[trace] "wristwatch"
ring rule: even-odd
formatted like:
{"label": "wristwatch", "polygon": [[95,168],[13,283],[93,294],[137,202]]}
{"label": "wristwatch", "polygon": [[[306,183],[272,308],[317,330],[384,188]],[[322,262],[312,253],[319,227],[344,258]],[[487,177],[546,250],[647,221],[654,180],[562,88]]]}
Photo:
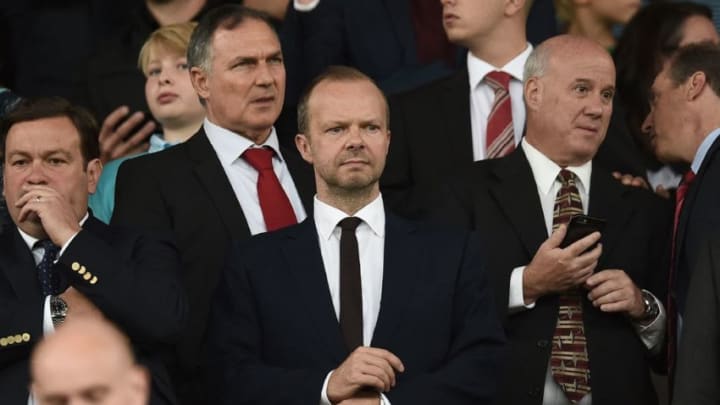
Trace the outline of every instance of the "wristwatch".
{"label": "wristwatch", "polygon": [[58,296],[50,296],[50,310],[52,322],[54,327],[61,325],[65,320],[67,315],[68,309],[68,305],[63,299]]}
{"label": "wristwatch", "polygon": [[641,319],[644,321],[651,321],[655,319],[659,313],[659,308],[652,294],[645,290],[641,290],[642,297],[644,306],[644,311],[643,315]]}

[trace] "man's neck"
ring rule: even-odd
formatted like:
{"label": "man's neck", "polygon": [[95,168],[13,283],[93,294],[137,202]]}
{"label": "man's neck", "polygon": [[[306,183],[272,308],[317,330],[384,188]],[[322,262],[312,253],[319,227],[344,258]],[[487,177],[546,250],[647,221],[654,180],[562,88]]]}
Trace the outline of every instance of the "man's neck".
{"label": "man's neck", "polygon": [[173,126],[163,126],[163,139],[167,142],[169,142],[174,144],[183,142],[190,138],[194,134],[198,131],[202,124],[202,120],[198,123],[192,123],[191,125]]}
{"label": "man's neck", "polygon": [[146,5],[150,13],[160,26],[182,23],[190,21],[199,13],[206,4],[206,0],[183,0],[161,1],[146,0]]}
{"label": "man's neck", "polygon": [[473,56],[486,62],[493,66],[499,68],[505,65],[525,50],[527,46],[527,41],[524,30],[514,30],[519,32],[514,32],[511,30],[502,33],[498,32],[486,37],[476,39],[468,47]]}
{"label": "man's neck", "polygon": [[344,212],[349,216],[353,216],[358,211],[372,202],[379,196],[379,187],[377,183],[365,188],[349,190],[345,189],[324,187],[317,190],[317,198],[321,201]]}

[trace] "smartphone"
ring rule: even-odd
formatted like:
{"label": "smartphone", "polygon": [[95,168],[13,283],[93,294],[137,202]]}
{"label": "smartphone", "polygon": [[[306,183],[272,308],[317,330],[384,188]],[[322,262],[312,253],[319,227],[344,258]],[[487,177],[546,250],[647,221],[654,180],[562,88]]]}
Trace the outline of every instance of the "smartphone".
{"label": "smartphone", "polygon": [[[585,215],[574,215],[569,221],[566,234],[560,246],[561,248],[565,248],[575,242],[594,232],[601,232],[604,228],[606,221],[603,219],[592,217]],[[589,248],[589,250],[595,247],[593,246]]]}

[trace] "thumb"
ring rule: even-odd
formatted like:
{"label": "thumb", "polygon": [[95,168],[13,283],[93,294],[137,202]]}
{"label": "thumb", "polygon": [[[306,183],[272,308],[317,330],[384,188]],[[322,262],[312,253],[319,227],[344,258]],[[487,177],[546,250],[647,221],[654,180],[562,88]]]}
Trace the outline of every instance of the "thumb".
{"label": "thumb", "polygon": [[543,244],[547,248],[551,249],[559,247],[565,237],[567,230],[567,225],[563,224],[558,227]]}

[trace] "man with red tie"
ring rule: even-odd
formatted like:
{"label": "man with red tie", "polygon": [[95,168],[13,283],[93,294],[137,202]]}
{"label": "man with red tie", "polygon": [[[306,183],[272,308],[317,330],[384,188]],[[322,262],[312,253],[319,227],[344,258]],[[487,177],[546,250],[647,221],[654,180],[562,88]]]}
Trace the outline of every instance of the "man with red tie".
{"label": "man with red tie", "polygon": [[[720,117],[717,113],[720,106],[720,73],[717,68],[720,58],[720,48],[711,44],[688,45],[667,61],[651,87],[651,110],[643,125],[643,129],[651,138],[656,155],[664,162],[682,162],[690,165],[690,169],[685,175],[677,191],[672,250],[673,259],[670,271],[669,298],[669,369],[672,377],[679,342],[684,345],[685,327],[683,320],[688,313],[694,311],[705,311],[705,308],[692,308],[685,306],[690,294],[689,287],[700,256],[700,248],[712,237],[720,234],[720,188]],[[686,325],[690,327],[704,329],[706,325]],[[688,370],[694,374],[698,370]]]}
{"label": "man with red tie", "polygon": [[209,11],[200,21],[191,38],[188,48],[188,60],[192,83],[206,109],[207,117],[201,129],[184,144],[163,152],[125,162],[119,170],[116,193],[116,207],[112,222],[171,232],[176,239],[183,263],[183,279],[190,301],[189,325],[169,365],[182,403],[197,405],[210,401],[204,385],[205,371],[203,354],[210,299],[216,285],[228,241],[247,239],[252,235],[281,228],[304,219],[312,205],[311,201],[314,189],[311,167],[301,159],[296,150],[280,148],[274,125],[283,105],[285,86],[285,72],[279,39],[265,15],[239,6],[228,5]]}

